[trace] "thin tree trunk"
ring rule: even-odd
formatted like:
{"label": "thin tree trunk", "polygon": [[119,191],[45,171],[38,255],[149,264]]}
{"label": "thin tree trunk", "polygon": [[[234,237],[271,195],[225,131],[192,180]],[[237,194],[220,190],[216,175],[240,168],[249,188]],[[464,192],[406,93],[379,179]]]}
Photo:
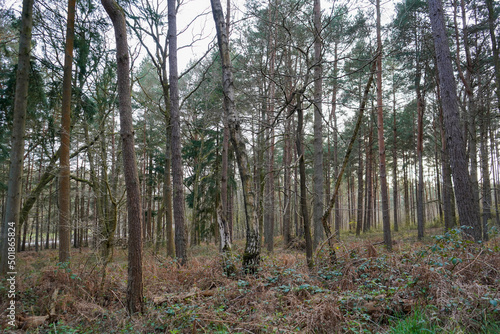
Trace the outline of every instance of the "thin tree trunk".
{"label": "thin tree trunk", "polygon": [[177,37],[176,14],[176,0],[168,0],[168,18],[169,65],[170,103],[171,107],[170,111],[171,115],[171,146],[172,168],[173,194],[173,202],[175,229],[175,240],[176,256],[183,265],[187,260],[186,224],[185,219],[182,163],[181,152],[180,121],[177,60]]}
{"label": "thin tree trunk", "polygon": [[231,140],[238,164],[240,175],[242,182],[242,188],[246,221],[246,242],[245,251],[243,257],[243,266],[248,273],[255,273],[259,265],[260,259],[260,254],[259,231],[257,214],[255,206],[255,193],[252,189],[252,177],[249,171],[249,159],[241,127],[239,116],[235,108],[234,93],[234,87],[227,33],[221,4],[219,0],[211,0],[212,11],[217,32],[217,36],[222,66],[223,87],[225,106],[231,138]]}
{"label": "thin tree trunk", "polygon": [[[230,252],[231,252],[232,232],[232,227],[229,220],[230,215],[229,210],[228,187],[228,174],[229,152],[229,130],[226,113],[224,113],[222,118],[224,126],[223,133],[223,144],[221,158],[221,203],[217,213],[217,219],[219,227],[220,243],[220,248],[223,254],[223,261],[224,263],[223,268],[229,277],[235,269]],[[230,22],[231,4],[230,0],[227,0],[226,5],[226,33],[229,40],[230,30]]]}
{"label": "thin tree trunk", "polygon": [[487,5],[488,13],[488,25],[490,34],[491,44],[493,56],[493,60],[495,72],[496,93],[497,97],[497,106],[500,111],[500,57],[499,53],[498,46],[495,34],[495,15],[493,3],[493,0],[485,0]]}
{"label": "thin tree trunk", "polygon": [[407,164],[408,166],[406,155],[404,151],[403,152],[403,178],[404,198],[404,204],[405,220],[405,224],[408,225],[408,224],[411,219],[409,194],[408,189],[408,185]]}
{"label": "thin tree trunk", "polygon": [[396,100],[395,91],[394,74],[393,77],[392,93],[393,101],[393,158],[393,168],[392,172],[393,176],[393,212],[394,230],[396,233],[399,229],[398,214],[399,203],[398,198],[398,188],[397,169],[398,165],[397,152],[397,126],[396,119],[397,121],[396,114]]}
{"label": "thin tree trunk", "polygon": [[314,157],[313,198],[314,244],[315,249],[323,238],[322,221],[322,217],[324,208],[323,199],[324,188],[323,169],[323,149],[322,126],[322,56],[321,51],[322,47],[321,34],[322,29],[321,18],[321,5],[320,0],[314,0],[313,10],[314,20]]}
{"label": "thin tree trunk", "polygon": [[143,311],[144,305],[142,271],[142,212],[140,191],[134,141],[134,132],[132,118],[131,91],[130,79],[129,75],[130,69],[130,61],[128,51],[127,34],[127,30],[124,11],[114,0],[100,0],[113,23],[116,42],[118,87],[120,118],[120,130],[122,141],[122,149],[124,172],[127,195],[128,229],[128,275],[127,298],[126,309],[131,314]]}
{"label": "thin tree trunk", "polygon": [[301,210],[303,222],[306,245],[306,259],[308,267],[311,268],[314,266],[313,253],[313,247],[311,235],[311,229],[307,205],[306,173],[305,168],[305,159],[303,149],[303,140],[304,136],[303,127],[303,122],[302,97],[300,93],[297,96],[297,120],[298,118],[297,126],[296,143],[297,153],[299,157],[300,186],[300,198]]}
{"label": "thin tree trunk", "polygon": [[[292,187],[291,182],[292,173],[291,169],[292,155],[292,126],[291,128],[292,119],[291,115],[293,110],[291,103],[287,107],[287,117],[285,121],[285,130],[283,135],[284,139],[284,150],[283,154],[284,172],[284,198],[283,231],[284,243],[285,247],[289,246],[291,238],[292,224]],[[292,95],[292,83],[289,74],[285,78],[285,88],[288,96]],[[291,62],[290,55],[287,48],[285,48],[285,54],[286,70],[289,71]]]}
{"label": "thin tree trunk", "polygon": [[[488,241],[488,221],[491,217],[491,204],[492,200],[491,195],[490,174],[489,167],[488,138],[488,132],[487,125],[490,121],[489,110],[483,112],[481,119],[480,129],[481,133],[481,143],[480,147],[481,159],[481,172],[483,181],[482,184],[482,200],[483,212],[482,214],[483,240]],[[481,104],[483,110],[486,108]]]}
{"label": "thin tree trunk", "polygon": [[46,236],[45,245],[45,249],[49,249],[50,229],[51,225],[52,201],[52,182],[49,188],[49,197],[48,210],[47,225]]}
{"label": "thin tree trunk", "polygon": [[[333,138],[334,144],[334,157],[333,161],[334,167],[334,174],[337,179],[339,178],[338,154],[338,131],[336,110],[335,102],[332,105],[332,114],[334,130]],[[340,213],[340,200],[336,200],[334,207],[335,234],[337,239],[340,240],[340,231],[341,226],[340,218],[341,220]],[[333,93],[335,97],[332,102],[336,101],[336,85]],[[336,62],[335,61],[334,66],[334,70],[335,72]]]}
{"label": "thin tree trunk", "polygon": [[332,262],[336,261],[336,256],[335,249],[333,244],[332,235],[330,228],[328,225],[328,218],[334,205],[337,201],[338,195],[343,174],[345,170],[357,136],[361,126],[361,122],[363,118],[364,112],[370,89],[371,85],[373,81],[373,77],[375,62],[373,62],[372,66],[372,70],[365,88],[363,98],[360,104],[360,107],[356,123],[354,132],[350,140],[343,162],[342,166],[337,176],[336,183],[334,188],[334,192],[327,208],[322,217],[322,223],[327,237],[330,250],[330,256]]}
{"label": "thin tree trunk", "polygon": [[373,120],[370,120],[370,127],[368,136],[368,140],[366,150],[366,185],[365,208],[365,217],[363,227],[363,232],[366,232],[370,230],[373,213],[372,212],[372,208],[373,200],[372,202],[373,192],[372,172],[373,158]]}
{"label": "thin tree trunk", "polygon": [[[40,213],[40,201],[38,201],[37,204],[35,216],[35,251],[38,252],[39,250],[39,242],[40,223],[40,219],[39,215]],[[41,176],[42,164],[42,159],[40,158],[39,169],[38,174],[38,178],[39,180]],[[42,219],[43,221],[43,216]]]}
{"label": "thin tree trunk", "polygon": [[382,85],[382,45],[381,34],[380,11],[380,0],[376,0],[377,22],[377,48],[378,52],[377,61],[377,99],[378,119],[377,117],[378,131],[379,155],[381,193],[383,220],[384,242],[388,250],[392,250],[392,245],[389,212],[389,204],[387,184],[386,176],[385,145],[383,123]]}
{"label": "thin tree trunk", "polygon": [[175,247],[173,223],[172,192],[171,167],[171,128],[170,97],[168,83],[164,81],[167,75],[165,60],[162,65],[162,85],[165,108],[164,112],[166,128],[165,134],[166,138],[165,143],[165,163],[164,186],[163,190],[164,194],[164,204],[165,222],[167,249],[167,256],[175,257]]}
{"label": "thin tree trunk", "polygon": [[[423,117],[424,111],[423,98],[420,92],[419,84],[417,81],[417,110],[418,114],[417,137],[417,149],[418,171],[417,200],[417,220],[418,240],[421,240],[424,236],[425,215],[424,204],[424,189],[423,166]],[[421,76],[418,73],[417,77]]]}
{"label": "thin tree trunk", "polygon": [[273,5],[270,4],[268,9],[270,21],[269,34],[269,78],[267,112],[267,137],[268,141],[267,150],[267,171],[265,180],[264,223],[265,232],[264,235],[268,252],[273,252],[274,248],[275,211],[275,185],[274,162],[275,141],[274,138],[274,126],[275,92],[276,88],[274,83],[275,77],[275,66],[276,54],[275,37],[274,20],[277,2]]}
{"label": "thin tree trunk", "polygon": [[68,262],[70,259],[70,252],[71,216],[70,207],[71,203],[70,190],[70,138],[71,116],[72,75],[75,13],[76,0],[68,0],[68,6],[65,54],[63,82],[62,102],[61,111],[61,138],[60,161],[59,184],[59,262]]}
{"label": "thin tree trunk", "polygon": [[500,226],[500,225],[499,203],[498,198],[497,179],[498,167],[496,167],[495,161],[495,157],[498,157],[497,150],[496,142],[494,139],[494,135],[492,127],[491,126],[489,130],[490,136],[491,158],[492,173],[493,183],[493,191],[495,203],[495,216],[496,224]]}
{"label": "thin tree trunk", "polygon": [[363,186],[364,185],[363,178],[363,163],[362,152],[363,136],[359,136],[358,145],[358,165],[357,176],[358,181],[357,204],[357,218],[356,231],[356,235],[359,236],[361,232],[363,223],[363,193],[364,195]]}
{"label": "thin tree trunk", "polygon": [[[4,218],[2,222],[0,242],[0,274],[4,275],[10,270],[16,269],[9,268],[7,255],[8,251],[12,244],[11,239],[7,237],[9,232],[20,233],[19,219],[21,200],[23,163],[24,155],[24,145],[25,123],[29,82],[32,27],[33,19],[32,14],[33,4],[33,0],[23,0],[23,6],[21,20],[21,28],[19,40],[18,66],[17,71],[15,96],[14,99],[13,122],[11,141],[10,162],[7,195]],[[13,243],[15,248],[16,241],[14,237]]]}

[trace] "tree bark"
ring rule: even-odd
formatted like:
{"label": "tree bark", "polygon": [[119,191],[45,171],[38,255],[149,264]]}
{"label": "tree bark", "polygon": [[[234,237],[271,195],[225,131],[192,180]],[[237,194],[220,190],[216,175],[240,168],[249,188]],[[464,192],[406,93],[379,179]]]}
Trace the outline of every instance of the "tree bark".
{"label": "tree bark", "polygon": [[447,139],[447,145],[453,177],[455,192],[460,220],[461,225],[470,227],[470,230],[465,232],[469,234],[477,241],[482,239],[479,211],[474,198],[473,187],[468,170],[465,152],[465,146],[460,124],[456,86],[451,61],[451,57],[446,32],[443,8],[440,0],[428,0],[429,10],[440,82],[440,88],[442,97],[441,102],[443,110],[445,131]]}
{"label": "tree bark", "polygon": [[[284,193],[283,234],[285,247],[289,246],[291,238],[292,224],[292,186],[291,181],[292,173],[291,169],[292,155],[292,128],[291,124],[293,118],[289,116],[293,113],[292,105],[290,103],[287,107],[287,117],[285,121],[285,130],[283,135],[284,139],[283,159],[284,167]],[[290,74],[291,60],[289,51],[286,47],[284,56],[286,65],[286,73]],[[292,93],[292,83],[289,75],[285,76],[285,85],[286,93],[289,97]]]}
{"label": "tree bark", "polygon": [[169,57],[169,73],[171,116],[171,129],[172,133],[171,142],[172,173],[173,189],[173,201],[175,232],[175,240],[176,256],[183,265],[187,260],[186,226],[185,219],[182,163],[181,152],[180,122],[179,103],[177,59],[177,38],[176,15],[176,0],[168,0],[168,23]]}
{"label": "tree bark", "polygon": [[243,266],[246,272],[251,273],[255,273],[259,265],[260,259],[259,227],[257,213],[255,207],[255,193],[252,188],[252,177],[249,171],[249,160],[238,114],[235,107],[234,94],[234,87],[227,32],[220,0],[211,0],[212,11],[217,32],[217,37],[222,67],[222,75],[225,106],[233,149],[234,149],[239,169],[242,186],[246,224],[246,241],[245,252],[243,256]]}
{"label": "tree bark", "polygon": [[392,245],[390,225],[388,191],[387,187],[386,172],[385,145],[383,123],[382,85],[382,46],[381,33],[380,10],[380,0],[376,0],[377,24],[377,46],[378,52],[377,61],[377,115],[379,152],[379,156],[381,191],[384,239],[384,243],[388,250],[392,250]]}
{"label": "tree bark", "polygon": [[394,231],[398,232],[399,228],[398,215],[399,202],[398,197],[398,189],[397,168],[398,164],[397,153],[397,126],[396,119],[397,121],[396,112],[396,96],[395,92],[394,75],[393,77],[393,89],[392,93],[393,97],[393,152],[393,164],[392,168],[393,168],[392,172],[393,180],[393,211]]}
{"label": "tree bark", "polygon": [[269,57],[269,83],[268,90],[267,115],[267,138],[268,142],[267,149],[267,171],[265,179],[265,192],[264,196],[265,200],[263,204],[264,208],[264,227],[265,231],[264,236],[268,252],[273,252],[274,248],[275,211],[275,192],[274,155],[275,147],[274,132],[275,96],[276,87],[275,82],[275,66],[276,54],[274,20],[277,2],[272,5],[270,4],[268,9],[270,22],[268,47]]}
{"label": "tree bark", "polygon": [[323,238],[322,222],[321,219],[323,214],[324,206],[323,202],[324,190],[323,167],[323,149],[322,126],[322,57],[321,53],[322,49],[321,33],[322,29],[321,22],[321,5],[320,0],[314,0],[313,10],[314,20],[314,159],[313,194],[314,244],[315,249]]}
{"label": "tree bark", "polygon": [[306,173],[305,168],[305,159],[303,149],[303,140],[304,136],[303,127],[303,120],[302,97],[301,92],[297,96],[297,118],[298,120],[297,125],[296,142],[297,154],[299,158],[300,187],[300,201],[304,230],[306,246],[306,259],[308,267],[311,268],[314,266],[313,255],[313,247],[311,235],[311,229],[307,205]]}
{"label": "tree bark", "polygon": [[483,210],[482,215],[483,240],[487,241],[489,237],[488,236],[488,222],[491,217],[491,205],[492,201],[490,179],[489,162],[488,139],[488,128],[487,124],[491,122],[490,121],[489,109],[486,109],[483,103],[481,103],[482,117],[480,117],[481,121],[480,120],[481,141],[480,145],[481,163],[481,172],[483,181],[482,184],[482,206]]}
{"label": "tree bark", "polygon": [[76,0],[68,0],[68,6],[65,54],[63,82],[62,102],[61,111],[61,139],[60,160],[59,183],[59,262],[68,262],[70,259],[71,212],[70,211],[71,200],[70,193],[70,139],[71,117],[72,72],[75,12]]}
{"label": "tree bark", "polygon": [[492,46],[493,60],[495,72],[496,93],[497,97],[497,107],[500,111],[500,58],[498,46],[495,33],[495,13],[493,5],[493,0],[485,0],[487,5],[488,13],[488,25],[490,33],[491,44]]}
{"label": "tree bark", "polygon": [[[418,115],[417,130],[417,149],[418,171],[417,199],[417,237],[420,241],[424,236],[424,230],[425,222],[424,215],[425,215],[424,208],[424,188],[423,165],[423,118],[424,110],[423,99],[422,95],[420,91],[419,82],[417,84],[417,111]],[[417,74],[417,81],[421,80],[420,79],[420,74]],[[417,68],[419,67],[417,64]]]}
{"label": "tree bark", "polygon": [[363,192],[364,194],[363,187],[364,184],[363,179],[363,164],[362,151],[363,137],[359,135],[358,146],[358,163],[357,176],[358,182],[357,203],[357,207],[356,230],[356,236],[359,236],[361,232],[363,223]]}
{"label": "tree bark", "polygon": [[117,57],[117,72],[120,119],[120,131],[122,142],[122,149],[124,172],[127,195],[128,233],[128,263],[127,310],[130,314],[143,311],[144,307],[142,269],[142,220],[143,216],[141,204],[138,174],[135,151],[131,100],[130,69],[130,61],[128,52],[127,29],[124,11],[114,0],[100,0],[113,23],[115,34]]}

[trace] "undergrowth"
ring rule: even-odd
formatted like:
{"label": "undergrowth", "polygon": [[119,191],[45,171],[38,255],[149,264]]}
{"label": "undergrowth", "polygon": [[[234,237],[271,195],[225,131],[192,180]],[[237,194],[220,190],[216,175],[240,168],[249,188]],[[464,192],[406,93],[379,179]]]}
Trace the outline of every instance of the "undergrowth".
{"label": "undergrowth", "polygon": [[[105,277],[102,282],[102,265],[91,251],[74,252],[70,265],[58,264],[56,251],[18,253],[18,292],[17,305],[19,329],[10,332],[50,333],[341,333],[500,333],[500,238],[497,236],[487,243],[477,244],[466,239],[458,228],[424,243],[398,240],[390,253],[385,251],[377,236],[360,241],[352,240],[337,244],[338,263],[334,266],[330,264],[325,249],[318,253],[315,270],[308,270],[302,251],[282,249],[278,239],[275,254],[263,254],[260,271],[254,275],[244,275],[240,270],[229,277],[224,275],[216,245],[199,246],[192,250],[190,261],[181,268],[176,261],[147,249],[144,256],[144,282],[145,314],[128,317],[125,310],[127,267],[125,250],[116,249],[114,261],[108,265]],[[39,326],[34,326],[33,317],[49,315],[51,305],[55,307],[56,315],[49,317]],[[1,308],[6,308],[6,292],[2,283],[0,290]],[[241,253],[242,245],[235,244],[235,254]],[[58,289],[57,297],[53,301],[54,289]],[[5,321],[1,328],[7,330]]]}

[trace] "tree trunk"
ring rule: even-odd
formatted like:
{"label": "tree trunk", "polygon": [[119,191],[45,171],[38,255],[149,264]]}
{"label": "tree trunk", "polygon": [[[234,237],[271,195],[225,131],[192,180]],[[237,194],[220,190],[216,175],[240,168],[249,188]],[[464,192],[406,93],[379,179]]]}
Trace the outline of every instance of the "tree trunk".
{"label": "tree trunk", "polygon": [[322,126],[322,56],[321,51],[322,47],[321,34],[322,29],[321,22],[321,5],[320,0],[314,0],[313,12],[314,18],[314,107],[314,159],[313,196],[314,244],[314,248],[318,246],[319,242],[323,239],[322,223],[321,219],[323,214],[323,196],[324,192],[323,167],[323,149]]}
{"label": "tree trunk", "polygon": [[265,179],[264,212],[265,243],[267,247],[268,252],[273,252],[274,248],[275,211],[275,185],[274,162],[274,155],[275,147],[274,132],[275,96],[276,86],[274,82],[275,78],[275,65],[276,53],[275,38],[274,19],[277,2],[273,5],[270,4],[268,9],[270,21],[268,46],[269,58],[269,83],[268,90],[267,115],[267,137],[268,141],[267,148],[267,171]]}
{"label": "tree trunk", "polygon": [[173,202],[175,230],[175,240],[176,256],[182,265],[187,261],[186,225],[185,219],[182,162],[181,151],[180,123],[177,60],[177,38],[176,15],[176,0],[168,0],[168,18],[169,64],[170,103],[171,123],[171,147],[172,169],[173,193]]}
{"label": "tree trunk", "polygon": [[[334,174],[336,179],[340,178],[339,171],[338,156],[339,152],[338,147],[338,130],[336,110],[336,101],[337,87],[334,83],[332,102],[331,119],[332,117],[334,130],[333,137],[334,155],[333,159],[334,169]],[[337,239],[340,240],[340,230],[341,226],[340,217],[340,200],[336,200],[335,203],[334,208],[335,234]],[[334,73],[336,73],[338,60],[336,51],[335,49]]]}
{"label": "tree trunk", "polygon": [[117,58],[117,71],[120,119],[120,130],[122,141],[122,149],[124,172],[127,195],[128,233],[128,267],[127,310],[130,314],[143,311],[144,305],[142,271],[142,211],[134,141],[134,133],[132,115],[130,74],[130,61],[128,52],[127,29],[124,11],[114,0],[100,0],[113,23],[115,34]]}
{"label": "tree trunk", "polygon": [[20,208],[21,204],[22,180],[24,153],[24,146],[25,124],[29,83],[30,63],[32,28],[33,19],[32,14],[33,4],[33,0],[23,0],[23,6],[21,20],[21,28],[19,40],[18,66],[17,71],[15,96],[14,99],[13,124],[11,138],[10,164],[9,171],[7,196],[1,229],[0,244],[0,274],[5,274],[9,271],[16,270],[8,265],[8,261],[7,254],[13,243],[15,249],[16,239],[12,240],[8,235],[9,232],[13,232],[19,237],[21,228],[19,221]]}
{"label": "tree trunk", "polygon": [[[489,164],[488,139],[488,132],[487,125],[490,121],[489,112],[485,110],[482,114],[480,127],[481,135],[480,154],[481,152],[481,172],[483,181],[482,184],[482,205],[483,209],[482,216],[483,240],[488,241],[488,221],[491,217],[491,204],[492,200],[491,193],[490,177]],[[482,108],[480,109],[484,110],[485,108],[484,104],[481,104]]]}
{"label": "tree trunk", "polygon": [[50,231],[51,224],[52,202],[52,182],[49,188],[49,195],[48,210],[47,225],[46,236],[45,245],[45,249],[49,249],[49,245]]}
{"label": "tree trunk", "polygon": [[411,219],[410,207],[410,203],[408,187],[409,187],[408,182],[408,177],[407,168],[408,164],[405,152],[403,150],[403,156],[402,154],[403,162],[403,177],[404,199],[404,205],[405,219],[405,223],[407,226]]}
{"label": "tree trunk", "polygon": [[[228,220],[229,213],[228,188],[229,137],[229,128],[227,122],[227,115],[225,112],[222,118],[223,118],[224,127],[223,132],[223,140],[221,170],[221,200],[220,205],[217,210],[217,219],[219,228],[220,244],[223,260],[223,269],[228,277],[235,272],[235,268],[231,252],[231,232]],[[230,0],[227,0],[226,32],[229,39],[230,27]]]}
{"label": "tree trunk", "polygon": [[[418,240],[421,240],[424,236],[425,215],[424,208],[424,188],[423,165],[423,117],[424,111],[423,98],[420,92],[419,83],[417,81],[417,110],[418,114],[417,133],[417,149],[418,171],[417,199],[417,220]],[[421,74],[417,74],[418,79]],[[419,67],[417,64],[417,68]]]}
{"label": "tree trunk", "polygon": [[360,136],[358,142],[358,162],[357,177],[358,181],[357,204],[357,214],[356,235],[359,236],[361,232],[363,223],[363,192],[364,194],[363,187],[364,184],[363,179],[363,163],[362,152],[363,136]]}
{"label": "tree trunk", "polygon": [[377,43],[378,47],[377,66],[377,103],[378,115],[377,119],[378,129],[379,156],[381,191],[383,220],[384,242],[388,250],[392,250],[392,245],[389,212],[389,204],[387,184],[386,176],[385,145],[383,123],[382,85],[382,46],[381,33],[380,10],[380,0],[376,0],[377,22]]}
{"label": "tree trunk", "polygon": [[71,202],[70,191],[70,139],[71,117],[72,67],[73,56],[74,34],[75,10],[76,0],[68,0],[68,13],[66,31],[66,39],[64,69],[61,114],[61,138],[60,161],[59,184],[59,262],[68,262],[70,259],[70,249],[71,219],[70,206]]}
{"label": "tree trunk", "polygon": [[495,13],[493,4],[493,0],[485,0],[487,5],[488,13],[488,25],[490,33],[491,44],[493,56],[493,60],[495,72],[496,93],[497,97],[497,106],[500,111],[500,57],[499,53],[498,46],[495,34]]}
{"label": "tree trunk", "polygon": [[467,166],[464,141],[460,127],[460,123],[456,88],[446,32],[443,8],[440,0],[428,0],[429,9],[435,48],[442,100],[441,98],[441,102],[443,110],[445,130],[447,141],[447,147],[450,159],[451,166],[460,221],[461,225],[468,226],[472,229],[465,232],[469,234],[477,241],[482,240],[481,227],[479,217],[479,211],[474,198],[473,187],[468,170]]}
{"label": "tree trunk", "polygon": [[305,168],[305,159],[303,149],[303,140],[304,136],[303,127],[302,97],[300,92],[297,96],[297,117],[298,121],[297,124],[296,143],[297,153],[299,157],[300,188],[300,198],[301,210],[303,222],[306,246],[306,259],[308,267],[311,268],[314,266],[313,256],[313,247],[311,235],[311,229],[307,205],[306,173]]}
{"label": "tree trunk", "polygon": [[398,214],[399,203],[398,198],[398,189],[397,168],[398,164],[397,153],[397,126],[396,119],[397,121],[396,112],[396,97],[395,91],[394,76],[393,78],[393,89],[392,93],[393,97],[393,152],[393,168],[392,172],[393,180],[393,212],[394,230],[396,233],[399,229]]}
{"label": "tree trunk", "polygon": [[498,175],[498,167],[496,167],[495,161],[496,161],[495,157],[498,157],[498,152],[496,144],[496,142],[494,139],[494,133],[492,128],[491,126],[489,130],[490,136],[491,158],[492,173],[493,183],[493,190],[495,205],[495,216],[496,224],[500,226],[500,221],[498,193],[497,185]]}
{"label": "tree trunk", "polygon": [[328,206],[322,217],[322,224],[325,231],[329,246],[330,250],[330,256],[332,262],[336,261],[336,256],[332,238],[332,234],[329,226],[328,225],[328,218],[334,205],[337,201],[338,195],[343,174],[345,170],[357,136],[361,126],[361,122],[363,118],[365,108],[373,78],[374,69],[375,63],[372,63],[372,70],[365,88],[363,98],[360,104],[360,107],[355,127],[354,132],[350,140],[343,162],[342,166],[339,172],[336,176],[336,181],[333,194]]}
{"label": "tree trunk", "polygon": [[[441,139],[441,161],[442,167],[443,189],[443,209],[445,230],[449,230],[455,226],[455,209],[453,191],[451,177],[451,170],[449,160],[448,151],[446,147],[446,137],[444,131],[443,113],[442,106],[438,106],[439,110],[439,123]],[[436,90],[438,99],[440,101],[441,97],[439,86],[439,79],[437,76],[437,85]]]}
{"label": "tree trunk", "polygon": [[465,75],[462,71],[460,61],[460,45],[458,29],[458,25],[456,21],[456,1],[455,4],[455,14],[454,19],[456,35],[457,55],[457,68],[459,75],[459,77],[464,85],[465,91],[464,103],[466,107],[465,138],[466,142],[468,138],[467,153],[470,176],[473,188],[475,203],[479,211],[479,193],[478,170],[477,150],[476,119],[477,107],[478,103],[474,98],[472,77],[474,64],[472,60],[469,42],[468,28],[466,22],[466,12],[464,0],[460,0],[460,5],[462,13],[462,22],[463,44],[466,58]]}
{"label": "tree trunk", "polygon": [[366,150],[366,184],[365,207],[365,214],[363,228],[363,232],[366,232],[370,230],[373,213],[372,211],[373,185],[372,177],[373,155],[373,121],[371,118],[370,122],[370,126]]}
{"label": "tree trunk", "polygon": [[[283,134],[284,140],[283,158],[284,170],[284,186],[283,231],[284,243],[285,247],[289,246],[291,238],[292,224],[292,186],[291,181],[292,173],[291,169],[292,155],[292,130],[291,123],[293,118],[290,116],[293,110],[291,103],[287,107],[287,117],[285,121],[285,130]],[[292,83],[289,74],[285,78],[285,87],[287,95],[291,97],[292,91]],[[291,62],[290,55],[287,48],[285,48],[285,54],[286,70],[289,71]]]}
{"label": "tree trunk", "polygon": [[212,11],[217,32],[217,36],[222,68],[222,72],[224,97],[224,105],[226,110],[232,145],[235,152],[241,178],[246,222],[246,241],[245,252],[243,256],[243,266],[247,273],[255,273],[259,265],[260,259],[260,254],[259,231],[257,213],[255,207],[255,193],[252,189],[252,177],[249,171],[249,160],[238,114],[235,107],[234,94],[234,87],[227,32],[220,0],[211,0]]}

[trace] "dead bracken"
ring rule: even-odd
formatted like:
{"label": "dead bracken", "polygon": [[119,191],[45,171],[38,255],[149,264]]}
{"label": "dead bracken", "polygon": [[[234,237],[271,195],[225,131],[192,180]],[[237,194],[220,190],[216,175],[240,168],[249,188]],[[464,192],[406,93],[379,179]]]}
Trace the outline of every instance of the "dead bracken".
{"label": "dead bracken", "polygon": [[[484,331],[485,323],[500,322],[500,305],[498,291],[500,280],[500,269],[499,237],[481,245],[464,241],[459,234],[449,234],[425,243],[396,243],[393,252],[386,252],[376,239],[339,243],[337,265],[331,267],[326,251],[318,253],[315,269],[309,270],[303,253],[294,250],[277,248],[274,254],[262,256],[260,270],[254,275],[245,275],[241,267],[231,278],[224,275],[216,247],[212,245],[194,248],[188,263],[181,267],[173,260],[149,251],[145,252],[144,272],[145,312],[129,318],[125,310],[127,268],[125,251],[119,251],[107,268],[107,273],[102,282],[101,264],[90,250],[74,254],[70,267],[53,265],[57,255],[53,250],[38,254],[34,252],[19,253],[19,272],[18,328],[46,333],[58,331],[148,333],[199,333],[216,332],[287,333],[291,332],[314,333],[385,332],[394,327],[398,322],[418,314],[424,314],[445,332],[460,329],[468,333]],[[240,251],[243,246],[236,243],[235,248]]]}

